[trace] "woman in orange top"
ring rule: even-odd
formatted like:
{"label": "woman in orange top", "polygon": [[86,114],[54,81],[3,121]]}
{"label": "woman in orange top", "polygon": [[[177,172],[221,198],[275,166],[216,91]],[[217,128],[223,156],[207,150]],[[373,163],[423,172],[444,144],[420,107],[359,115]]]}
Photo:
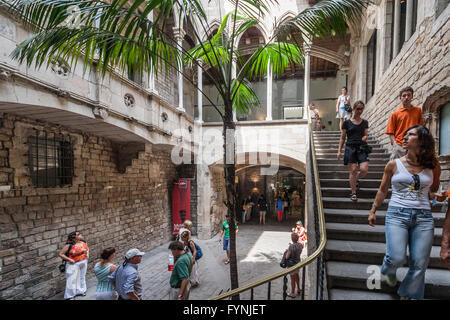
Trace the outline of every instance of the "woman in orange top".
{"label": "woman in orange top", "polygon": [[76,296],[80,295],[85,296],[87,288],[86,285],[86,279],[87,263],[89,256],[89,249],[80,232],[73,232],[69,234],[66,244],[62,249],[59,254],[62,259],[66,261],[66,288],[64,298],[67,299],[74,300]]}

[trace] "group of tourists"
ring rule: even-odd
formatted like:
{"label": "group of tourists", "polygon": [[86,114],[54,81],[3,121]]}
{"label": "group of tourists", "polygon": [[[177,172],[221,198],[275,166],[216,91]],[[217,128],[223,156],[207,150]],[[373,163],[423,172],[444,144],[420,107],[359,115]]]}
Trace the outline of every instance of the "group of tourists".
{"label": "group of tourists", "polygon": [[[424,127],[421,108],[411,104],[415,92],[411,87],[401,89],[399,97],[402,104],[390,116],[385,133],[389,135],[392,148],[390,160],[386,165],[381,183],[372,206],[368,220],[371,227],[376,225],[376,211],[383,203],[391,187],[392,193],[385,218],[386,236],[386,253],[384,257],[381,272],[385,276],[387,284],[393,286],[397,285],[396,270],[406,262],[407,247],[409,246],[409,270],[397,291],[401,299],[423,299],[425,274],[428,264],[434,237],[434,221],[431,212],[430,200],[443,201],[447,198],[447,192],[438,193],[441,169],[436,155],[434,138],[428,129]],[[369,154],[371,150],[367,143],[369,123],[361,117],[365,107],[364,102],[358,101],[349,109],[350,99],[344,87],[338,101],[337,116],[340,120],[341,136],[337,155],[337,159],[341,159],[341,150],[345,141],[344,163],[349,169],[350,199],[355,202],[358,200],[357,193],[360,187],[359,182],[369,171]],[[447,226],[446,249],[442,246],[441,256],[446,255],[443,261],[448,261],[448,228]]]}
{"label": "group of tourists", "polygon": [[[103,250],[100,256],[100,261],[95,264],[94,273],[98,281],[95,295],[97,300],[142,300],[142,282],[138,271],[138,267],[145,253],[136,248],[131,249],[126,252],[124,260],[120,265],[113,264],[116,250],[112,246]],[[175,239],[168,246],[175,261],[171,271],[169,299],[176,300],[189,300],[190,289],[199,285],[198,259],[202,256],[200,247],[193,242],[190,229],[193,223],[189,220],[185,220],[183,225]],[[67,241],[58,255],[65,261],[59,268],[66,276],[66,287],[64,299],[74,301],[76,296],[86,296],[87,287],[86,282],[87,262],[89,258],[89,249],[80,232],[75,231],[69,234]]]}

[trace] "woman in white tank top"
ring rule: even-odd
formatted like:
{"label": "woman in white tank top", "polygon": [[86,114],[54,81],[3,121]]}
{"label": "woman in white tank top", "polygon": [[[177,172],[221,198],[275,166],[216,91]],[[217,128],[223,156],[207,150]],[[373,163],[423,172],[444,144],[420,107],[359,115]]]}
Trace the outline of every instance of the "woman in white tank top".
{"label": "woman in white tank top", "polygon": [[381,206],[388,192],[390,186],[392,186],[392,194],[386,215],[385,227],[386,237],[386,252],[381,269],[388,285],[395,286],[397,282],[396,272],[399,267],[403,266],[406,261],[407,246],[409,249],[409,270],[402,282],[397,292],[401,299],[424,299],[424,284],[425,274],[428,264],[434,236],[434,221],[431,213],[430,199],[435,198],[439,186],[440,172],[440,166],[435,154],[434,139],[427,128],[417,125],[409,128],[405,133],[403,139],[403,147],[407,153],[404,157],[391,161],[386,165],[381,185],[378,191],[368,218],[370,225],[374,227],[376,222],[376,209]]}

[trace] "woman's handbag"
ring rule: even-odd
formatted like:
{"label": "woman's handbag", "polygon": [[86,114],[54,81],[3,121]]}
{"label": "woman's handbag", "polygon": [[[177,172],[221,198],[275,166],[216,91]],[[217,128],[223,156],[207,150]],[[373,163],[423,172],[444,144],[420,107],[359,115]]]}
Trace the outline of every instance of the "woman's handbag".
{"label": "woman's handbag", "polygon": [[344,107],[345,111],[351,113],[352,111],[352,107],[348,104],[344,104]]}
{"label": "woman's handbag", "polygon": [[[61,263],[58,267],[60,272],[63,273],[64,273],[66,269],[66,265],[67,261],[63,260],[62,261],[62,265]],[[69,247],[65,255],[68,256],[71,249],[73,245],[74,244],[69,244]]]}
{"label": "woman's handbag", "polygon": [[284,253],[280,263],[280,267],[285,268],[294,266],[297,262],[294,259],[290,258],[286,259],[286,255],[288,250],[287,248]]}
{"label": "woman's handbag", "polygon": [[360,152],[363,152],[367,154],[367,155],[371,153],[372,153],[372,147],[367,144],[361,144],[359,148]]}

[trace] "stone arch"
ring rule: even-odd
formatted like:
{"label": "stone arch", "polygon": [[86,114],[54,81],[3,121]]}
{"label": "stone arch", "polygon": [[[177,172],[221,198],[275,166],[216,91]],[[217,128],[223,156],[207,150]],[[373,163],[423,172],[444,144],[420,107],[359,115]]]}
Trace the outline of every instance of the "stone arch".
{"label": "stone arch", "polygon": [[235,40],[235,46],[238,46],[241,39],[244,34],[249,30],[253,28],[255,28],[260,32],[263,37],[264,41],[264,43],[267,43],[269,39],[269,34],[266,28],[261,24],[258,24],[250,28],[245,32],[239,35]]}
{"label": "stone arch", "polygon": [[201,37],[202,41],[206,41],[210,35],[218,29],[219,29],[220,25],[220,21],[218,19],[214,19],[210,21],[208,25],[208,28],[205,32],[203,29],[201,34],[200,35],[200,39]]}

